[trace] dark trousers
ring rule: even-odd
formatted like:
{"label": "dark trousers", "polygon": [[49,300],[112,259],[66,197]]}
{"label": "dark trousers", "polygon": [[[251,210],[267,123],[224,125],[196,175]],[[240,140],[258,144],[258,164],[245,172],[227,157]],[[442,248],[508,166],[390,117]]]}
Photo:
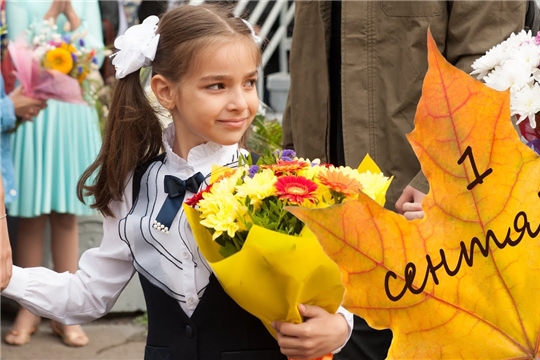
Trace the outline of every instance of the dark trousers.
{"label": "dark trousers", "polygon": [[370,327],[365,320],[357,316],[354,316],[354,328],[350,339],[344,348],[339,353],[334,356],[334,360],[363,360],[367,359],[374,360],[385,359],[392,340],[392,333],[390,329],[382,330],[376,330]]}

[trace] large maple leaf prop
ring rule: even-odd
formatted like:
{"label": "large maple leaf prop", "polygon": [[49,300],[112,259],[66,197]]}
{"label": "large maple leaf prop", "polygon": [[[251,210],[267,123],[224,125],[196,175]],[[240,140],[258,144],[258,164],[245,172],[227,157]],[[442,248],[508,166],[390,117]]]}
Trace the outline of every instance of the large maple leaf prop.
{"label": "large maple leaf prop", "polygon": [[429,66],[415,120],[415,129],[408,137],[422,165],[423,170],[430,184],[430,191],[423,201],[425,219],[411,221],[384,209],[366,196],[356,201],[322,210],[291,209],[318,237],[326,252],[340,266],[346,289],[344,306],[365,319],[375,328],[392,328],[394,335],[388,357],[400,359],[455,358],[473,359],[526,359],[540,357],[540,243],[538,238],[540,217],[540,161],[533,151],[521,143],[510,122],[509,93],[494,91],[448,63],[440,54],[433,39],[428,34]]}

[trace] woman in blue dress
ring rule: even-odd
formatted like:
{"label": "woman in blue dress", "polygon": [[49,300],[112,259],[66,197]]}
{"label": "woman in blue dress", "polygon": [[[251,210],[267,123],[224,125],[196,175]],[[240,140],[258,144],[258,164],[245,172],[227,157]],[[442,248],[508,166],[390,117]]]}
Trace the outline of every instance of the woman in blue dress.
{"label": "woman in blue dress", "polygon": [[[57,272],[76,272],[78,255],[78,233],[77,216],[91,214],[91,209],[79,202],[76,195],[76,185],[81,174],[96,158],[101,145],[98,117],[95,107],[49,100],[48,105],[32,122],[25,122],[17,129],[13,139],[13,157],[15,168],[15,181],[19,192],[18,197],[9,207],[10,215],[19,217],[16,243],[19,250],[15,255],[15,262],[22,267],[41,266],[46,221],[50,222],[52,253],[54,268]],[[69,35],[68,31],[84,34],[85,47],[96,49],[99,54],[103,46],[100,12],[97,0],[61,0],[47,1],[9,0],[6,7],[7,21],[10,26],[9,39],[13,40],[29,28],[38,31],[44,19],[54,19],[60,33]],[[13,326],[4,339],[8,344],[23,345],[29,341],[32,333],[36,331],[40,318],[21,307]],[[85,346],[88,342],[88,338],[79,326],[67,326],[51,321],[51,327],[67,346]],[[100,66],[104,57],[98,56]]]}

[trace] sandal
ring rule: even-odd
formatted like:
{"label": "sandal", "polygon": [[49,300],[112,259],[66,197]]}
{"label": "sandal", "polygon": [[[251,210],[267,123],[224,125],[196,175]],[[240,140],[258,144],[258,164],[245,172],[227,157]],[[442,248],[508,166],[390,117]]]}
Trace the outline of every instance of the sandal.
{"label": "sandal", "polygon": [[35,333],[38,329],[40,323],[40,319],[29,329],[13,329],[13,328],[8,331],[4,337],[4,340],[7,344],[15,346],[22,346],[28,343],[31,339],[31,335]]}
{"label": "sandal", "polygon": [[51,328],[54,334],[61,338],[64,344],[68,346],[75,347],[81,347],[85,346],[89,343],[89,339],[82,329],[74,330],[67,328],[59,323],[55,321],[51,320],[50,323]]}

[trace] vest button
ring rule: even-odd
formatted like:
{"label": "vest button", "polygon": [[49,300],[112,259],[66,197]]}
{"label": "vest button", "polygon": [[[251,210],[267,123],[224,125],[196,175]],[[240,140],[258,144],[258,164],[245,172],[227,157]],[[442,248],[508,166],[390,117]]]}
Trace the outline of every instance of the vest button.
{"label": "vest button", "polygon": [[185,329],[186,336],[189,338],[192,338],[194,334],[192,327],[189,325],[187,325]]}

